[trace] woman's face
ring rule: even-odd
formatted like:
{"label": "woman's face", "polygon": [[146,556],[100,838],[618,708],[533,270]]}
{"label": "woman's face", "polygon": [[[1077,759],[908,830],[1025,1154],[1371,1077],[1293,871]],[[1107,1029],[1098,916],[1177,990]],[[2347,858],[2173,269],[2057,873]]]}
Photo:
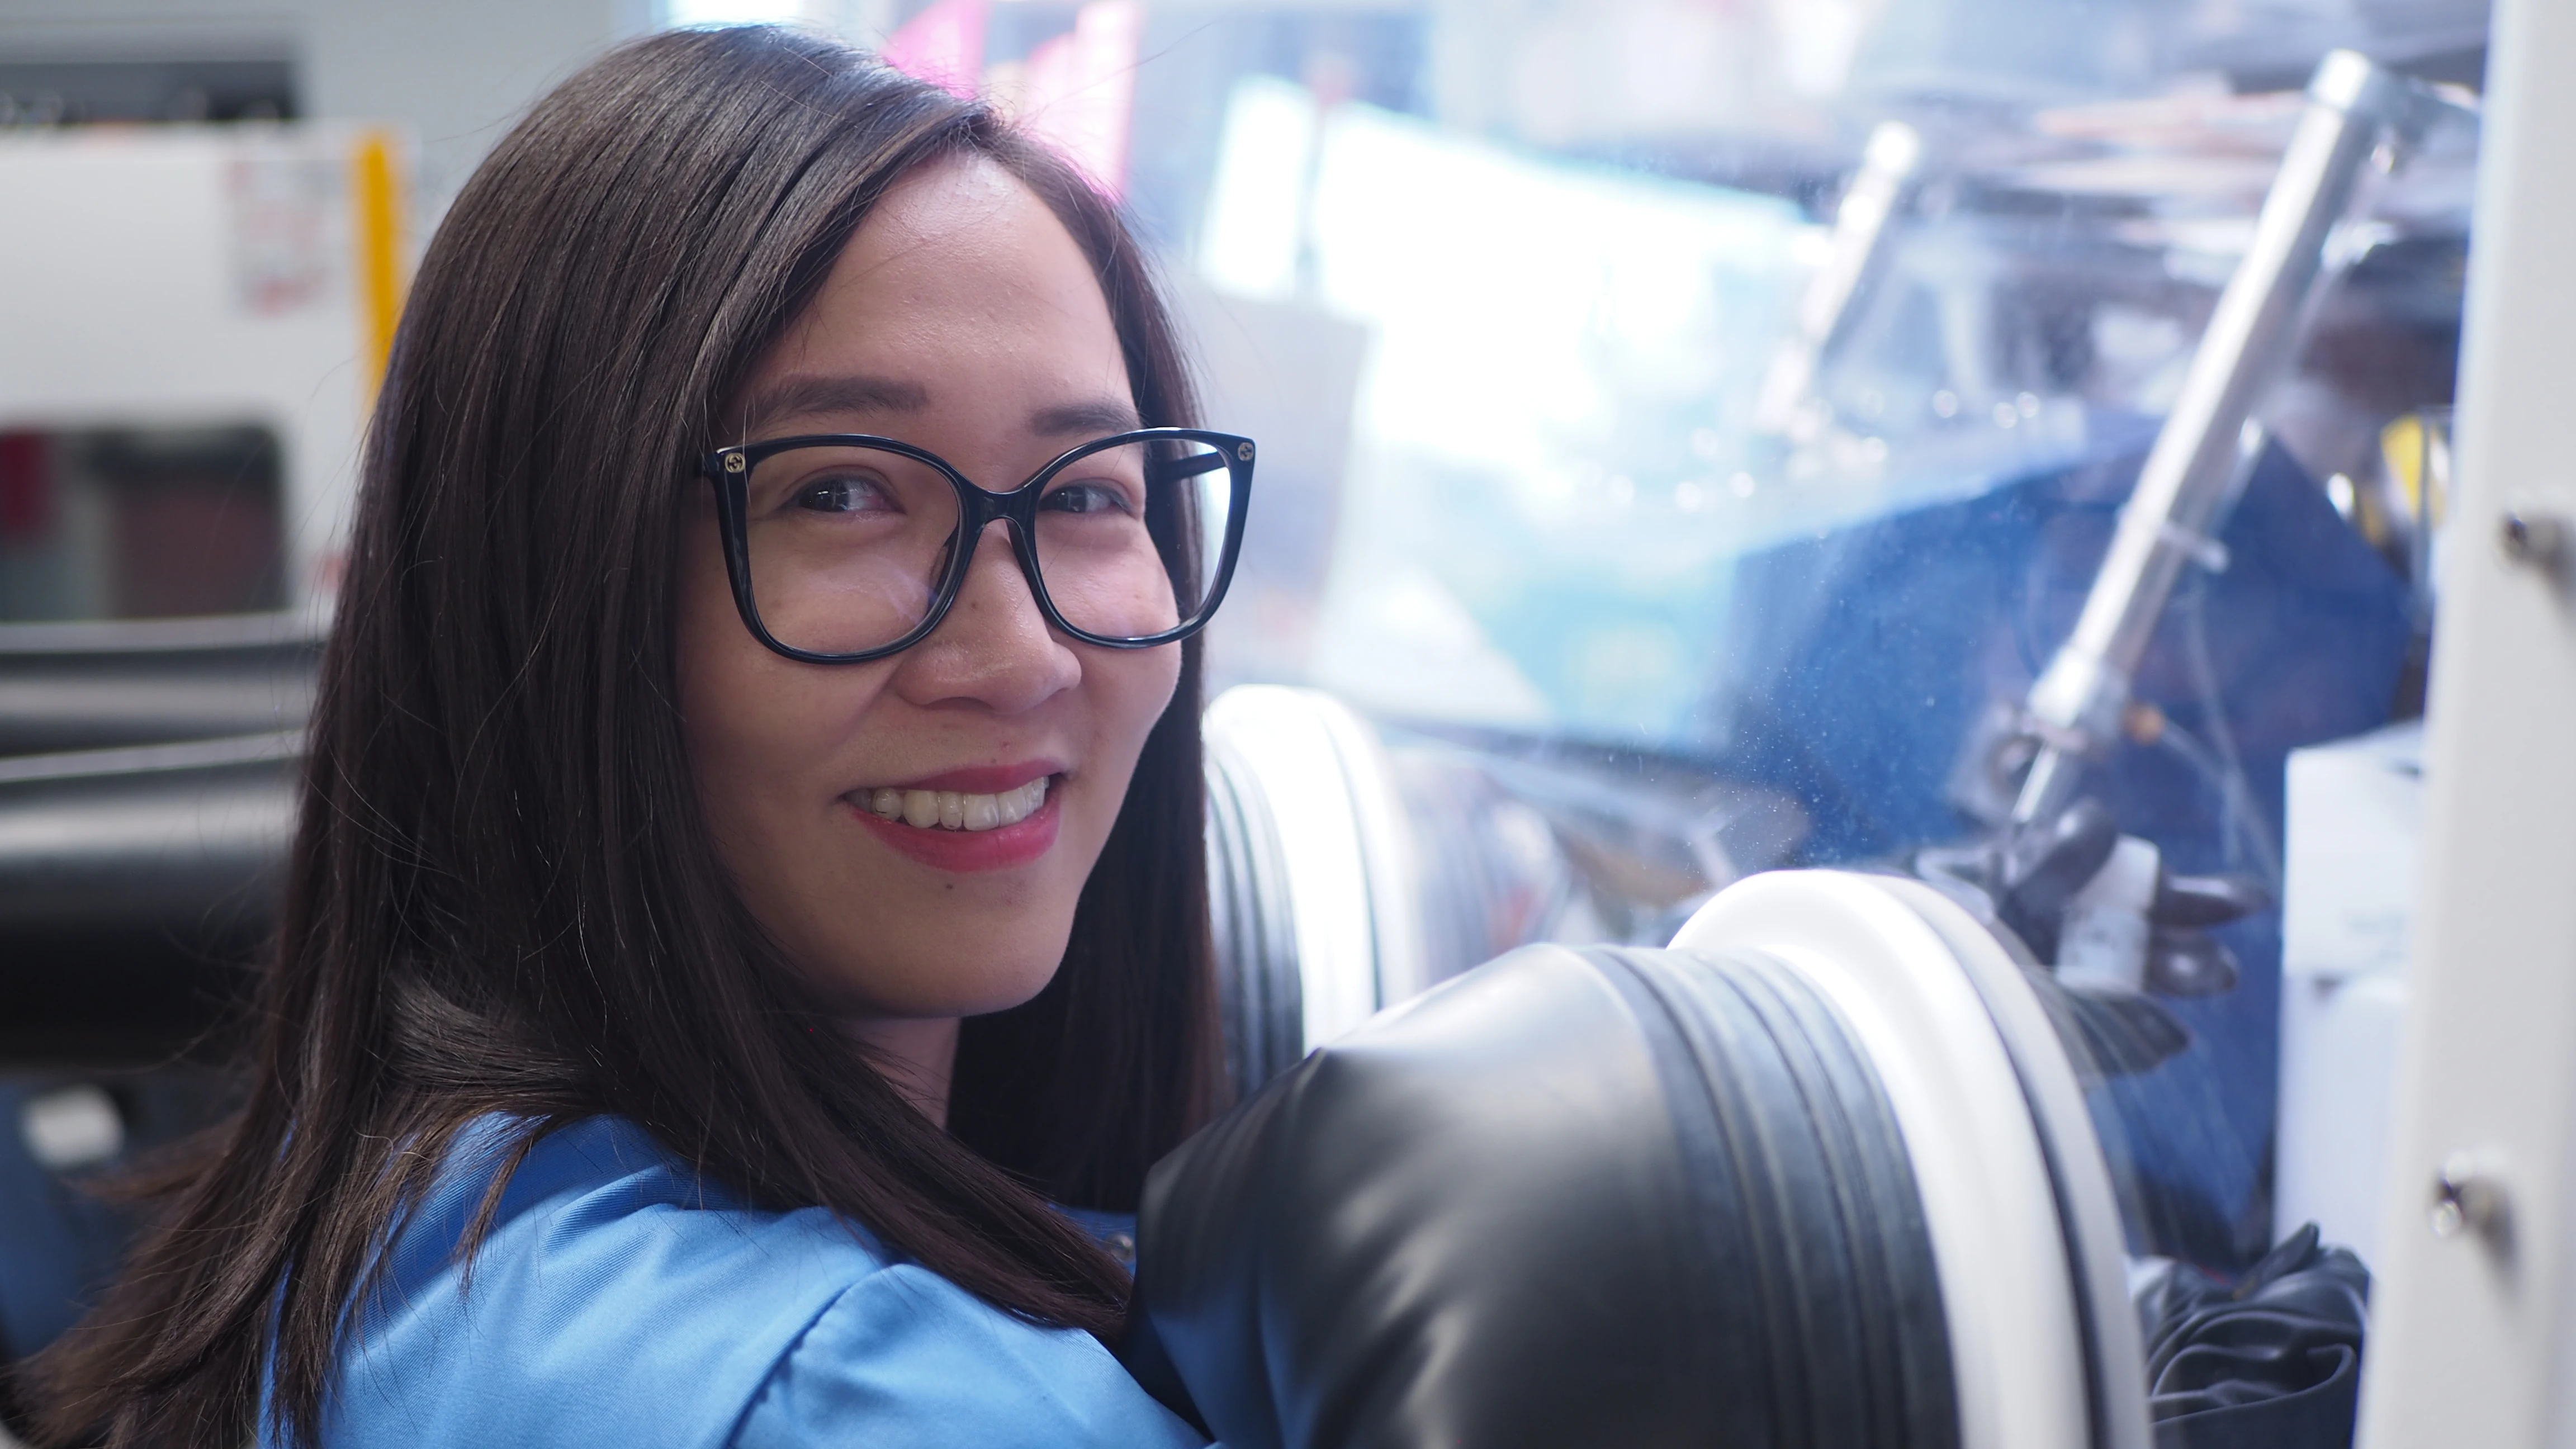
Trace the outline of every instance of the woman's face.
{"label": "woman's face", "polygon": [[[989,525],[953,610],[928,638],[895,656],[856,665],[811,665],[778,656],[748,634],[729,593],[709,487],[699,486],[687,524],[678,580],[677,674],[687,747],[722,859],[750,907],[830,1010],[868,1037],[1017,1005],[1040,991],[1061,961],[1079,893],[1115,820],[1145,739],[1177,686],[1178,646],[1122,652],[1078,644],[1052,632],[1035,605],[1002,523]],[[933,451],[988,490],[1013,489],[1068,446],[1137,424],[1119,341],[1097,279],[1074,240],[1038,197],[997,165],[977,157],[921,168],[889,191],[846,247],[815,302],[758,366],[735,405],[751,440],[815,432],[881,434]],[[911,792],[958,792],[946,823],[883,818],[879,807],[940,800]],[[1019,813],[1041,789],[1044,801],[1018,823],[968,830]]]}

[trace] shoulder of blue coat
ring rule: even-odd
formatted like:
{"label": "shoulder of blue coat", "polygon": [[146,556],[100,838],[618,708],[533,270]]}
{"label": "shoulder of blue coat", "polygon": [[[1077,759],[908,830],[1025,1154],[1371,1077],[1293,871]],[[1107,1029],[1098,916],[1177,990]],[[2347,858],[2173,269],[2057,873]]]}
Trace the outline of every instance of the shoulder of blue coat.
{"label": "shoulder of blue coat", "polygon": [[526,1123],[490,1117],[461,1133],[435,1182],[390,1247],[383,1287],[353,1323],[323,1435],[326,1444],[402,1444],[721,1445],[781,1358],[829,1304],[890,1264],[885,1251],[863,1229],[819,1209],[782,1213],[752,1209],[698,1177],[632,1122],[607,1117],[574,1123],[537,1135],[503,1187],[488,1235],[469,1261],[456,1254],[461,1235],[530,1129]]}
{"label": "shoulder of blue coat", "polygon": [[866,1279],[831,1305],[798,1341],[751,1404],[734,1441],[734,1449],[798,1449],[817,1444],[863,1442],[871,1449],[940,1449],[961,1444],[986,1449],[1198,1449],[1206,1440],[1145,1392],[1098,1341],[1077,1330],[1041,1328],[992,1308],[945,1279],[915,1265],[896,1265]]}

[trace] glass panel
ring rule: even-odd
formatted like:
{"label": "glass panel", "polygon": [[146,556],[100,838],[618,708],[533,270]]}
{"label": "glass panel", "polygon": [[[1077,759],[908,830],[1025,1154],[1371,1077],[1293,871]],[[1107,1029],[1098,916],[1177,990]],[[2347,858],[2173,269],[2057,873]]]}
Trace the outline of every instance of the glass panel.
{"label": "glass panel", "polygon": [[953,555],[959,520],[957,493],[945,473],[918,459],[879,449],[834,446],[790,449],[755,464],[747,483],[745,532],[753,596],[762,621],[778,641],[792,648],[827,654],[857,653],[896,642],[926,618]]}
{"label": "glass panel", "polygon": [[2262,368],[2230,488],[2206,520],[2069,798],[2094,804],[2016,843],[2006,825],[2038,749],[2033,687],[2070,643],[2146,460],[2197,358],[2251,355],[2209,325],[2310,105],[2302,90],[2330,45],[2353,45],[2460,100],[2484,72],[2482,5],[2360,6],[2331,34],[2287,6],[1938,0],[1725,6],[1604,3],[1376,10],[1278,4],[1150,21],[1138,54],[1127,202],[1169,250],[1177,303],[1205,367],[1204,417],[1264,444],[1239,585],[1209,634],[1210,682],[1329,690],[1375,726],[1430,880],[1416,882],[1433,978],[1525,939],[1662,941],[1694,905],[1745,875],[1784,865],[1903,870],[1982,898],[2064,989],[2138,1253],[2233,1275],[2305,1221],[2373,1257],[2421,796],[2420,745],[2477,123],[2446,106],[2355,185],[2304,340]]}

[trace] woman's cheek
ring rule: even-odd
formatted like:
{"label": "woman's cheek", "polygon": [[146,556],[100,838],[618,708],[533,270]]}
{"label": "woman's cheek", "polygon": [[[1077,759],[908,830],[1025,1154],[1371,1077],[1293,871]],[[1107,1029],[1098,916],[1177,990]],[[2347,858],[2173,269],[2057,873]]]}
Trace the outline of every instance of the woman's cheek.
{"label": "woman's cheek", "polygon": [[1088,876],[1121,810],[1146,741],[1173,699],[1180,674],[1179,644],[1138,651],[1086,650],[1086,685],[1094,731],[1089,766],[1081,783],[1087,802],[1081,856],[1067,863],[1078,867],[1077,889]]}
{"label": "woman's cheek", "polygon": [[1181,644],[1170,644],[1147,650],[1127,651],[1126,660],[1132,662],[1132,673],[1123,685],[1121,707],[1124,751],[1130,774],[1149,734],[1170,705],[1176,691],[1181,671]]}

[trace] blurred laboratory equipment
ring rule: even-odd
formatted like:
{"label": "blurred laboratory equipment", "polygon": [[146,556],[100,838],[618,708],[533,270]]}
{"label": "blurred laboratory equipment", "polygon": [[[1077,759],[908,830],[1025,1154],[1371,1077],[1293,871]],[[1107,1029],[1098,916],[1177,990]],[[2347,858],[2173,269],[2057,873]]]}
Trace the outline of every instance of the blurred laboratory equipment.
{"label": "blurred laboratory equipment", "polygon": [[1813,441],[1827,419],[1812,396],[1823,355],[1845,334],[1852,303],[1874,268],[1884,267],[1886,244],[1923,154],[1922,136],[1902,122],[1887,121],[1872,130],[1861,164],[1837,204],[1830,242],[1801,296],[1795,328],[1774,356],[1756,404],[1754,423],[1757,430]]}
{"label": "blurred laboratory equipment", "polygon": [[2407,954],[2416,919],[2425,790],[2423,722],[2409,720],[2358,737],[2294,751],[2288,763],[2281,1017],[2281,1097],[2274,1219],[2277,1233],[2310,1221],[2372,1263],[2381,1257],[2382,1187],[2394,1123],[2398,1049],[2409,993]]}
{"label": "blurred laboratory equipment", "polygon": [[1518,945],[1541,940],[1657,942],[1712,892],[1790,857],[1805,827],[1796,801],[1776,792],[1741,787],[1680,762],[1496,734],[1426,733],[1368,719],[1325,691],[1280,686],[1237,686],[1207,709],[1208,852],[1221,1007],[1235,1089],[1246,1096],[1315,1046],[1337,1038],[1366,1018]]}
{"label": "blurred laboratory equipment", "polygon": [[0,351],[0,620],[42,620],[299,610],[324,617],[350,504],[361,427],[398,318],[402,272],[409,262],[404,139],[385,129],[304,123],[243,128],[0,130],[0,181],[19,215],[45,220],[0,234],[0,332],[28,343]]}
{"label": "blurred laboratory equipment", "polygon": [[[127,1210],[87,1184],[219,1116],[231,1090],[217,1067],[274,918],[295,807],[295,781],[366,409],[394,327],[409,250],[406,141],[385,127],[275,122],[274,74],[248,62],[170,74],[218,81],[176,128],[63,124],[86,115],[0,125],[0,183],[20,221],[0,241],[0,512],[0,1354],[15,1360],[53,1340],[103,1282],[132,1226]],[[0,69],[0,91],[145,73],[89,64]],[[92,87],[82,105],[94,110],[122,92]]]}
{"label": "blurred laboratory equipment", "polygon": [[2247,431],[2264,391],[2291,361],[2320,302],[2319,290],[2353,259],[2350,234],[2339,235],[2366,167],[2391,170],[2439,103],[2432,93],[2346,50],[2322,61],[2309,87],[2309,104],[2264,207],[2249,251],[2222,294],[2174,405],[2151,450],[2076,627],[2031,690],[2030,715],[2040,742],[2012,813],[2019,826],[2047,821],[2072,801],[2083,758],[2117,739],[2134,672],[2184,565],[2221,566],[2209,531],[2261,446],[2260,430]]}
{"label": "blurred laboratory equipment", "polygon": [[158,621],[0,625],[0,888],[0,927],[11,969],[0,975],[0,1051],[72,1058],[88,1052],[137,1061],[185,1049],[241,992],[240,968],[270,928],[294,811],[294,786],[320,642],[299,615],[272,614]]}

